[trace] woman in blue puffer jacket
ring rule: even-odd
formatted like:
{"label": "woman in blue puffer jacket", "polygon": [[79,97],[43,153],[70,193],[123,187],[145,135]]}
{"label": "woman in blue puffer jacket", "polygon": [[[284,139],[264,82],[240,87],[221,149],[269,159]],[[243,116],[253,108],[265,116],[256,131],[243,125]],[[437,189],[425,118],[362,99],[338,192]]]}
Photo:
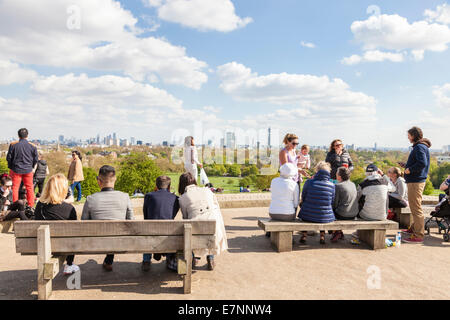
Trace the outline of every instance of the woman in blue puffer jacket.
{"label": "woman in blue puffer jacket", "polygon": [[[302,193],[301,204],[301,209],[298,216],[301,220],[308,222],[321,223],[326,223],[333,222],[335,218],[332,207],[335,196],[335,185],[330,180],[330,174],[331,168],[328,162],[322,161],[316,165],[315,169],[316,173],[313,178],[305,183]],[[320,243],[325,245],[325,231],[320,231]],[[303,232],[300,243],[305,243],[307,233]]]}

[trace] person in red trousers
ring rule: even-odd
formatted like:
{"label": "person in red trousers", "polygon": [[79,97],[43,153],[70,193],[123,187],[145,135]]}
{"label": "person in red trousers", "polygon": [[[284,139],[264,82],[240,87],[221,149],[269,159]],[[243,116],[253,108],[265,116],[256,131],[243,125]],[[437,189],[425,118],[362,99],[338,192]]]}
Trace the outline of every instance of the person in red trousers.
{"label": "person in red trousers", "polygon": [[10,170],[10,177],[12,178],[13,186],[12,190],[13,196],[13,202],[16,202],[19,198],[19,190],[22,180],[27,192],[27,202],[30,207],[34,207],[34,193],[33,182],[34,168],[38,161],[38,152],[36,146],[28,141],[28,131],[25,127],[18,131],[19,141],[12,142],[9,147],[7,158],[8,166]]}

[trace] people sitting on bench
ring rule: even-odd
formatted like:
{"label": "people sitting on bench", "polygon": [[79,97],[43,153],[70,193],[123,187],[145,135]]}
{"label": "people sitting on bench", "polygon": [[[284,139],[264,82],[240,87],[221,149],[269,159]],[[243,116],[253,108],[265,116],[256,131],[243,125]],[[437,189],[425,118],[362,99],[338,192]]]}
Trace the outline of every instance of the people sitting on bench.
{"label": "people sitting on bench", "polygon": [[366,169],[366,178],[358,187],[359,214],[358,217],[365,220],[372,220],[377,221],[386,220],[388,209],[388,192],[395,190],[389,179],[375,164],[369,164]]}
{"label": "people sitting on bench", "polygon": [[403,174],[400,168],[396,167],[391,167],[387,173],[393,186],[395,187],[395,191],[389,192],[388,195],[389,204],[388,205],[389,208],[405,208],[408,206],[407,199],[407,186],[405,181],[403,177]]}
{"label": "people sitting on bench", "polygon": [[216,239],[215,250],[194,250],[194,255],[193,264],[195,267],[196,256],[200,256],[207,255],[208,270],[213,270],[215,265],[214,256],[228,249],[226,234],[223,218],[220,209],[216,196],[211,191],[209,188],[201,187],[197,186],[196,180],[190,172],[188,172],[181,175],[179,181],[179,186],[178,190],[180,195],[179,202],[182,213],[183,219],[202,220],[214,219],[216,222],[216,231],[215,235]]}
{"label": "people sitting on bench", "polygon": [[[40,198],[36,206],[35,213],[35,220],[77,220],[77,214],[75,208],[70,204],[65,202],[68,192],[68,179],[62,174],[57,174],[50,177],[47,183],[44,187]],[[64,274],[68,275],[79,271],[79,267],[73,263],[74,259],[74,255],[68,255],[66,259],[66,264],[64,267]]]}
{"label": "people sitting on bench", "polygon": [[22,220],[29,220],[25,213],[26,201],[25,197],[21,197],[15,202],[13,202],[12,183],[12,178],[6,174],[1,177],[0,188],[0,221],[5,221],[12,220],[18,218]]}
{"label": "people sitting on bench", "polygon": [[286,163],[280,167],[280,177],[274,178],[271,182],[271,201],[269,209],[269,215],[273,220],[291,221],[296,219],[297,208],[299,204],[299,187],[294,179],[298,172],[298,170],[293,163]]}
{"label": "people sitting on bench", "polygon": [[[309,180],[304,184],[301,200],[301,209],[298,216],[303,221],[318,223],[326,223],[333,222],[335,219],[332,206],[335,196],[335,185],[330,180],[330,173],[331,169],[330,164],[324,161],[320,161],[315,168],[316,173],[313,178]],[[320,243],[325,245],[325,231],[320,231]],[[306,243],[307,232],[303,231],[300,243]]]}
{"label": "people sitting on bench", "polygon": [[[337,171],[336,176],[338,182],[335,187],[335,199],[333,205],[333,209],[335,216],[336,220],[354,220],[358,213],[359,212],[357,190],[355,185],[350,179],[351,172],[348,168],[344,167],[340,167]],[[333,235],[330,242],[336,242],[341,239],[345,239],[342,230],[338,230],[333,233]]]}
{"label": "people sitting on bench", "polygon": [[[81,220],[133,220],[134,218],[132,205],[129,195],[126,193],[114,190],[116,179],[115,169],[111,166],[105,165],[100,168],[97,180],[101,191],[88,196],[84,205]],[[103,268],[107,271],[112,271],[112,266],[114,258],[114,254],[108,254],[103,263]]]}
{"label": "people sitting on bench", "polygon": [[[174,220],[179,210],[179,204],[178,197],[174,194],[170,192],[171,181],[170,177],[164,175],[158,177],[156,180],[156,191],[149,193],[145,195],[143,208],[144,220]],[[166,256],[167,267],[172,270],[177,271],[177,266],[176,255],[172,253],[163,254]],[[150,270],[152,254],[143,254],[142,270],[146,272]],[[161,254],[154,254],[155,260],[159,261],[161,258]]]}

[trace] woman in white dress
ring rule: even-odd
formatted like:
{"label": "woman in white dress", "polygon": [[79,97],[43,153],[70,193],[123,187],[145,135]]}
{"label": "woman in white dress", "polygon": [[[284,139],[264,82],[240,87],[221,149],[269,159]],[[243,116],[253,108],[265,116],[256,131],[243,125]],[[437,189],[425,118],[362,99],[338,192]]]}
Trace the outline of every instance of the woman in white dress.
{"label": "woman in white dress", "polygon": [[203,249],[193,250],[194,259],[193,260],[194,267],[196,260],[195,256],[202,256],[207,255],[208,269],[213,270],[215,265],[214,256],[228,249],[227,240],[223,219],[217,199],[210,189],[205,187],[199,187],[191,173],[188,172],[181,175],[180,177],[178,190],[180,195],[179,202],[182,213],[183,219],[200,220],[216,220],[216,231],[215,235],[216,241],[214,249]]}
{"label": "woman in white dress", "polygon": [[194,144],[194,138],[191,136],[189,136],[185,138],[184,154],[185,163],[184,164],[186,172],[190,172],[197,182],[198,172],[197,164],[201,169],[203,166],[198,159],[198,155],[197,150]]}

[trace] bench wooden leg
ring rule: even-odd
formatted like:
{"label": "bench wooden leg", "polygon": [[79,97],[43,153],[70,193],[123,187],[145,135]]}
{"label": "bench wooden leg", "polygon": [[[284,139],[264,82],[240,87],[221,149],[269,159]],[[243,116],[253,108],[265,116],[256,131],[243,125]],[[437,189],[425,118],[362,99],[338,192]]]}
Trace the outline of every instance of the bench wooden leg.
{"label": "bench wooden leg", "polygon": [[183,282],[184,292],[186,294],[190,294],[191,292],[191,288],[192,266],[192,225],[188,224],[184,224],[184,259],[186,263],[186,273],[184,276]]}
{"label": "bench wooden leg", "polygon": [[292,251],[292,239],[293,235],[292,231],[287,231],[289,232],[271,232],[271,237],[270,235],[272,245],[275,247],[278,252],[288,252]]}
{"label": "bench wooden leg", "polygon": [[384,249],[385,247],[385,235],[386,231],[384,230],[359,230],[358,233],[359,239],[364,242],[368,244],[373,250],[380,249]]}
{"label": "bench wooden leg", "polygon": [[51,258],[51,252],[50,231],[48,225],[43,225],[38,228],[37,233],[37,253],[38,275],[38,300],[47,300],[52,293],[52,279],[45,279],[49,277],[49,267],[45,265],[52,263]]}

